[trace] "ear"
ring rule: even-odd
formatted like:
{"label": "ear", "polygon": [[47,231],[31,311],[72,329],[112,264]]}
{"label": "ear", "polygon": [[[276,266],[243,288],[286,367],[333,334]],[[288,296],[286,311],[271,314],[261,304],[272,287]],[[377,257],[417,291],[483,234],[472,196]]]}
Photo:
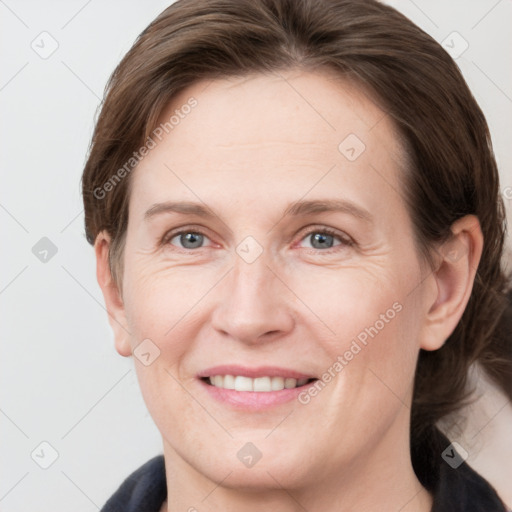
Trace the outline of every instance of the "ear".
{"label": "ear", "polygon": [[97,266],[96,270],[97,280],[103,294],[108,314],[109,322],[113,330],[115,339],[115,346],[118,353],[123,356],[131,356],[132,352],[130,344],[130,339],[122,297],[116,284],[112,276],[109,264],[109,254],[111,243],[110,235],[106,231],[102,231],[97,235],[94,246]]}
{"label": "ear", "polygon": [[427,311],[424,325],[422,330],[420,348],[431,351],[439,349],[453,332],[463,314],[470,297],[476,273],[480,260],[483,248],[483,237],[478,219],[475,215],[468,215],[454,222],[451,228],[452,237],[437,250],[440,262],[437,268],[429,278],[435,280],[432,289],[437,291],[431,294],[427,303]]}

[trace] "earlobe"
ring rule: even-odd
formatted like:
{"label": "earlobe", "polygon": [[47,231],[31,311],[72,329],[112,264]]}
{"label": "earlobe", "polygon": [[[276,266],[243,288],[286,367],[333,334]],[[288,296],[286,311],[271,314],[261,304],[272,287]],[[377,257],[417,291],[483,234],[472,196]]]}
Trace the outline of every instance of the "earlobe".
{"label": "earlobe", "polygon": [[420,345],[422,349],[430,351],[440,349],[455,329],[463,314],[470,297],[476,273],[483,249],[483,237],[478,219],[473,215],[468,215],[455,222],[452,226],[452,237],[437,250],[439,257],[439,263],[428,280],[431,292],[426,304],[426,310]]}
{"label": "earlobe", "polygon": [[129,332],[126,319],[124,304],[118,287],[113,278],[109,264],[110,236],[106,231],[101,231],[96,238],[94,246],[96,257],[96,270],[97,280],[103,294],[108,315],[108,319],[114,333],[116,351],[121,355],[126,357],[132,355]]}

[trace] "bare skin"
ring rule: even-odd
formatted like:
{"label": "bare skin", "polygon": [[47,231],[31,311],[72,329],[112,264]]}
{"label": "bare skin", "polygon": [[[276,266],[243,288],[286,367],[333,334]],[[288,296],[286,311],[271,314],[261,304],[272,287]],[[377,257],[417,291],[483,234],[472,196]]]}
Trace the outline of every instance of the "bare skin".
{"label": "bare skin", "polygon": [[[405,163],[391,120],[360,90],[326,73],[292,70],[278,74],[200,82],[181,92],[162,116],[163,122],[193,95],[198,105],[143,159],[133,174],[121,291],[112,279],[107,262],[110,238],[104,231],[96,240],[98,279],[104,295],[119,354],[129,357],[142,340],[150,339],[161,352],[148,367],[133,358],[143,395],[163,440],[167,477],[168,499],[161,511],[340,511],[429,512],[433,500],[416,478],[410,460],[408,432],[412,386],[418,351],[439,349],[461,318],[470,294],[483,243],[478,220],[471,215],[457,221],[452,228],[459,258],[445,258],[440,250],[434,271],[424,264],[414,244],[411,220],[400,192]],[[320,379],[331,368],[331,380],[307,401],[293,400],[256,411],[243,410],[213,398],[198,374],[211,367],[225,364],[285,367]],[[344,200],[342,210],[283,215],[291,203],[318,200]],[[165,211],[155,214],[155,205],[171,201],[188,201],[207,207],[211,217]],[[262,458],[249,469],[236,454],[249,442],[256,446]],[[355,354],[353,340],[372,325],[378,332]],[[251,245],[240,246],[262,253],[249,264],[236,249],[248,236]],[[195,233],[200,245],[191,247],[180,233]],[[316,241],[326,227],[334,231],[321,247]],[[340,355],[344,362],[339,372],[332,367]]]}

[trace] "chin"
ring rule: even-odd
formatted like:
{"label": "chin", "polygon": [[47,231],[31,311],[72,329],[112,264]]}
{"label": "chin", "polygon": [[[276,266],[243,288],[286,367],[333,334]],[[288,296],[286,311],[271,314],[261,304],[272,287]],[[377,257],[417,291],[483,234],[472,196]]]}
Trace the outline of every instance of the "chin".
{"label": "chin", "polygon": [[241,449],[237,447],[233,452],[223,452],[229,455],[217,455],[218,462],[213,472],[211,467],[203,469],[203,474],[213,481],[219,482],[226,477],[222,484],[226,488],[248,491],[278,490],[284,488],[291,489],[303,487],[307,482],[311,482],[311,460],[308,466],[310,471],[307,471],[300,451],[293,453],[283,445],[279,448],[262,447],[260,460],[252,461],[253,465],[249,465],[249,461],[243,462],[246,453],[250,452],[246,444]]}
{"label": "chin", "polygon": [[254,468],[249,469],[243,468],[232,469],[225,468],[230,474],[223,483],[224,487],[236,490],[243,491],[263,492],[267,490],[294,489],[302,487],[305,479],[304,475],[298,475],[293,473],[292,468],[283,469],[272,464],[262,466],[258,469]]}

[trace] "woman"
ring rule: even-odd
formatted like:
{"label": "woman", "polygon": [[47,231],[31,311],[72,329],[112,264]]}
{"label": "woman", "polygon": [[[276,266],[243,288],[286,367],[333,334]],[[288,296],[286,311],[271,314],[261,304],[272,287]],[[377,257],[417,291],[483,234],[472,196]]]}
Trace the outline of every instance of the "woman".
{"label": "woman", "polygon": [[485,119],[452,59],[434,40],[393,9],[374,1],[320,0],[180,0],[164,11],[142,34],[112,75],[94,134],[83,180],[87,238],[96,251],[98,280],[104,295],[119,354],[133,357],[144,399],[163,439],[164,453],[133,473],[102,509],[106,511],[211,510],[418,511],[507,510],[493,488],[464,462],[466,452],[443,436],[436,423],[461,407],[467,397],[467,373],[473,363],[480,362],[497,383],[506,383],[511,371],[498,325],[508,283],[500,265],[505,225],[496,166]]}

